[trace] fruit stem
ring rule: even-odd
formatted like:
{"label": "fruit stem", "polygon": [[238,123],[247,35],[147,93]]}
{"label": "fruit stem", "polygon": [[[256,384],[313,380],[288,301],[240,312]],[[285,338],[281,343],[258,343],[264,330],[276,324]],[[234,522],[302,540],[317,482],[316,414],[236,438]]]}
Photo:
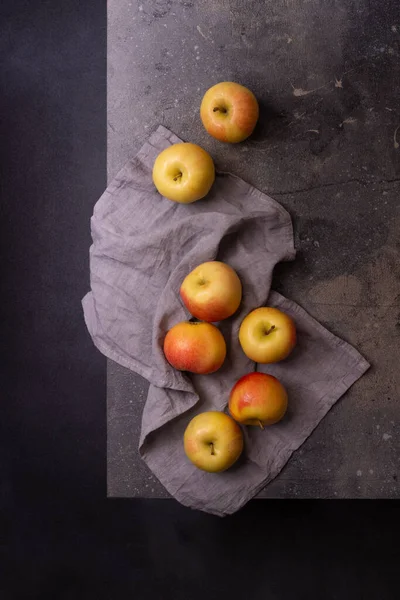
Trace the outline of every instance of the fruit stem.
{"label": "fruit stem", "polygon": [[211,441],[210,445],[211,447],[211,455],[214,455],[215,454],[214,449],[214,445]]}
{"label": "fruit stem", "polygon": [[258,420],[259,425],[262,430],[264,430],[264,427],[261,421],[262,420]]}
{"label": "fruit stem", "polygon": [[264,331],[265,335],[269,335],[275,328],[275,325],[273,325],[268,329]]}

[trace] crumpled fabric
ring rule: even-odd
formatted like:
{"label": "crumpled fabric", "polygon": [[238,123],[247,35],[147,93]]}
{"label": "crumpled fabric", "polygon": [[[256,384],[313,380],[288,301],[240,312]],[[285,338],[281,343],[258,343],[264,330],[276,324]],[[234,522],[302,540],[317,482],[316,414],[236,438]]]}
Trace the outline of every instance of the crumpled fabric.
{"label": "crumpled fabric", "polygon": [[[93,244],[90,249],[91,290],[83,300],[85,321],[94,343],[104,355],[148,379],[150,386],[143,414],[139,450],[143,459],[172,496],[185,505],[221,516],[235,512],[278,474],[292,455],[308,437],[331,407],[368,368],[369,364],[354,348],[328,331],[296,304],[270,289],[274,266],[281,261],[294,260],[295,254],[291,217],[279,203],[232,174],[219,172],[208,196],[203,200],[187,205],[171,202],[157,192],[152,181],[152,167],[158,153],[180,139],[161,125],[150,137],[136,156],[127,163],[110,184],[95,206],[91,224]],[[236,270],[244,286],[241,307],[232,317],[218,324],[227,342],[227,357],[222,368],[211,375],[191,375],[174,370],[165,359],[162,348],[165,333],[175,324],[191,317],[179,297],[179,288],[185,276],[200,263],[215,259],[228,263]],[[226,410],[230,389],[242,375],[256,369],[276,376],[287,389],[289,397],[288,411],[281,423],[265,428],[243,427],[245,449],[239,461],[227,471],[217,474],[200,471],[186,457],[183,447],[183,433],[192,416],[207,410]],[[238,332],[242,320],[252,309],[264,305],[274,306],[289,314],[296,321],[298,344],[288,359],[273,365],[256,365],[245,356],[238,342]]]}

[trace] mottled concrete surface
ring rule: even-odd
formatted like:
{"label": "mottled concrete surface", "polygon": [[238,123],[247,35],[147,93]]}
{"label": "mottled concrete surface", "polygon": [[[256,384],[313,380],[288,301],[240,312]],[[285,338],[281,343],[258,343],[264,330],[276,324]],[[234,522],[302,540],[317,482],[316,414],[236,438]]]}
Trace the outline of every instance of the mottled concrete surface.
{"label": "mottled concrete surface", "polygon": [[[399,252],[400,206],[400,9],[397,0],[384,0],[374,5],[366,0],[279,0],[270,3],[257,0],[148,0],[125,2],[108,0],[108,171],[110,179],[161,122],[184,139],[198,143],[211,152],[219,169],[232,171],[281,202],[292,215],[296,235],[297,260],[277,267],[273,287],[301,305],[335,333],[356,346],[373,365],[369,372],[340,400],[275,481],[259,495],[264,497],[385,498],[400,496],[400,368],[400,275]],[[141,461],[137,450],[141,415],[147,388],[145,380],[110,362],[108,366],[108,492],[110,496],[167,497],[166,492]],[[236,80],[253,89],[261,104],[261,120],[254,137],[238,146],[227,146],[214,141],[204,132],[197,112],[204,90],[220,80]]]}

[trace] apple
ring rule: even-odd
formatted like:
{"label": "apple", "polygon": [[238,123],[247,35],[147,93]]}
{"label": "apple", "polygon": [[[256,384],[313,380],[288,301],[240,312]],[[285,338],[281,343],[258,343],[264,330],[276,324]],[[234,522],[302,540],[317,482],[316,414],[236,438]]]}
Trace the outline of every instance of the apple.
{"label": "apple", "polygon": [[242,294],[242,286],[239,278],[234,269],[227,264],[219,261],[210,261],[201,264],[189,273],[184,280],[180,289],[180,293],[182,300],[186,307],[193,316],[201,320],[208,322],[216,322],[227,318],[234,314],[240,305]]}
{"label": "apple", "polygon": [[259,108],[258,103],[253,93],[245,87],[237,83],[231,82],[221,82],[208,89],[203,98],[201,104],[200,113],[201,119],[205,128],[210,135],[222,142],[238,143],[250,136],[254,129],[259,116]]}
{"label": "apple", "polygon": [[270,307],[262,307],[254,310],[247,315],[242,322],[239,331],[239,340],[244,353],[252,360],[259,363],[274,363],[285,359],[292,351],[296,343],[296,328],[294,322],[288,315],[276,308]]}
{"label": "apple", "polygon": [[237,460],[241,454],[243,449],[243,434],[238,424],[228,415],[222,412],[214,411],[210,411],[201,413],[193,418],[188,425],[184,434],[184,446],[185,452],[190,461],[198,468],[210,472],[220,472],[225,470],[232,466]]}
{"label": "apple", "polygon": [[253,372],[240,378],[232,389],[229,399],[229,412],[236,421],[244,425],[259,425],[262,429],[266,425],[271,425],[281,420],[286,412],[288,400],[287,393],[284,387],[279,380],[271,375],[257,372]]}
{"label": "apple", "polygon": [[168,199],[180,203],[191,203],[201,199],[208,193],[215,179],[215,170],[213,161],[210,155],[198,145],[190,143],[178,143],[168,147],[157,156],[153,168],[153,181],[159,193]]}
{"label": "apple", "polygon": [[183,321],[172,327],[167,333],[165,338],[163,347],[165,356],[167,360],[175,369],[200,374],[206,374],[214,372],[222,366],[226,356],[226,344],[223,336],[217,327],[209,323],[199,322]]}

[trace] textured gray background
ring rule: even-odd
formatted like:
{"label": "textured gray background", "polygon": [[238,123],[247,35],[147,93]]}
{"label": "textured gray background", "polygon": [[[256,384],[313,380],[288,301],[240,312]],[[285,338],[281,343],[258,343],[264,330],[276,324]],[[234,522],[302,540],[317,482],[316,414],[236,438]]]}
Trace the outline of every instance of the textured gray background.
{"label": "textured gray background", "polygon": [[[110,180],[126,160],[134,154],[160,122],[185,139],[198,143],[213,154],[218,169],[232,171],[281,202],[293,217],[298,254],[295,261],[276,268],[274,288],[294,300],[335,333],[355,345],[374,366],[332,410],[275,481],[259,495],[266,497],[361,497],[382,498],[399,496],[400,446],[398,431],[400,378],[398,364],[400,353],[400,277],[399,250],[400,128],[399,94],[400,90],[400,10],[395,0],[385,0],[373,7],[365,0],[317,0],[262,2],[255,0],[223,0],[118,2],[108,1],[108,175]],[[109,361],[108,366],[108,492],[109,496],[166,497],[166,492],[141,461],[137,451],[141,414],[147,391],[146,381]],[[261,104],[260,124],[253,137],[239,146],[226,146],[212,140],[202,128],[197,111],[205,89],[222,80],[235,80],[252,88]]]}

